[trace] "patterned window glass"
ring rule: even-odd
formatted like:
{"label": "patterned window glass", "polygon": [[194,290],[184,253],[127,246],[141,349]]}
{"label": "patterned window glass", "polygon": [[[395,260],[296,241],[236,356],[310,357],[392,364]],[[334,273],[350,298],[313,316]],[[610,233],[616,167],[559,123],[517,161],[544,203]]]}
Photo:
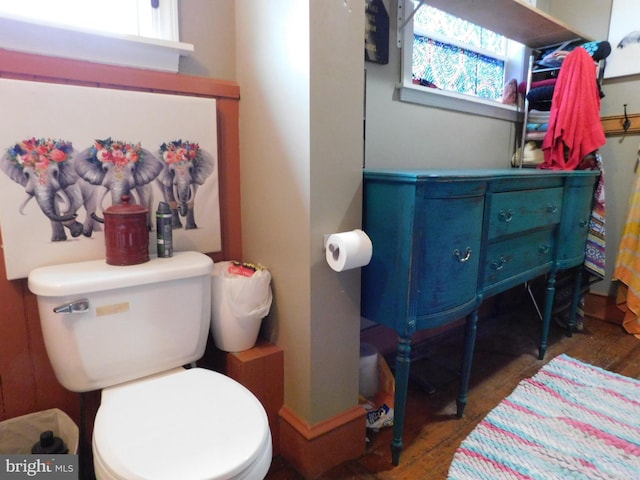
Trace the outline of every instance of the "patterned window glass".
{"label": "patterned window glass", "polygon": [[503,58],[506,52],[506,38],[493,32],[424,4],[414,15],[414,32],[412,72],[414,82],[426,86],[499,101],[503,92],[505,65]]}

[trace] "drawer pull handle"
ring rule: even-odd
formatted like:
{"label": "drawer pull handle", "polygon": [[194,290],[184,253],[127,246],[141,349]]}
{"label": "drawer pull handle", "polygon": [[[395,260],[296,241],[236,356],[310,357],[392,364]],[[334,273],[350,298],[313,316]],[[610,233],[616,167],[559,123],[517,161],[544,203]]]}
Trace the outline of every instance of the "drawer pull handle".
{"label": "drawer pull handle", "polygon": [[505,264],[509,261],[503,257],[500,257],[498,261],[495,261],[491,263],[491,266],[493,269],[498,271],[503,269]]}
{"label": "drawer pull handle", "polygon": [[557,205],[549,205],[547,208],[547,212],[550,213],[557,213],[559,208],[558,207]]}
{"label": "drawer pull handle", "polygon": [[510,209],[506,211],[503,210],[499,212],[499,220],[502,221],[507,222],[507,223],[511,221],[514,213],[513,210]]}
{"label": "drawer pull handle", "polygon": [[463,258],[462,254],[459,249],[454,249],[453,254],[460,263],[464,263],[468,261],[471,257],[472,251],[470,247],[466,247],[465,251],[465,255]]}
{"label": "drawer pull handle", "polygon": [[548,244],[541,244],[539,247],[539,252],[543,254],[546,254],[551,250],[551,246]]}

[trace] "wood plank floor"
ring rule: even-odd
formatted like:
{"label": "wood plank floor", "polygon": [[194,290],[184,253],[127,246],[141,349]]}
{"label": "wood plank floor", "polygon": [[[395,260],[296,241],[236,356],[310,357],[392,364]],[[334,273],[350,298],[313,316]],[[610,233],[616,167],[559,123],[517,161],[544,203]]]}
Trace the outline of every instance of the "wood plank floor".
{"label": "wood plank floor", "polygon": [[[377,480],[444,480],[456,448],[491,409],[512,392],[520,381],[535,374],[543,365],[558,355],[564,353],[582,361],[634,378],[640,378],[640,340],[624,332],[620,325],[592,318],[585,318],[584,329],[569,338],[559,326],[552,323],[546,357],[541,361],[536,358],[540,323],[533,309],[519,308],[510,313],[505,313],[480,321],[467,407],[463,419],[455,417],[455,399],[458,389],[456,372],[462,343],[462,328],[456,328],[429,339],[422,343],[419,349],[424,357],[412,364],[412,374],[431,381],[437,385],[436,393],[429,394],[415,382],[410,382],[404,436],[404,448],[399,466],[392,467],[389,446],[392,434],[391,428],[369,433],[365,456],[343,464],[320,476],[319,480],[343,480],[354,479]],[[266,480],[303,480],[301,476],[280,458],[275,458]]]}

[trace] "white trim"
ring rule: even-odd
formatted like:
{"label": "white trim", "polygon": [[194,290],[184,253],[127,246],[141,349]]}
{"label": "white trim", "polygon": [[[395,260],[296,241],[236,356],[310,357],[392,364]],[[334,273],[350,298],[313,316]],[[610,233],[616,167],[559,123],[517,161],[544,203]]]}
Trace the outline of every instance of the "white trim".
{"label": "white trim", "polygon": [[179,41],[178,5],[176,0],[164,0],[160,2],[158,8],[151,8],[151,0],[138,0],[138,22],[139,30],[138,34],[143,37],[147,37],[164,39],[172,41]]}
{"label": "white trim", "polygon": [[516,106],[502,104],[495,101],[463,95],[457,93],[438,90],[412,85],[403,85],[398,88],[400,101],[450,110],[471,114],[490,117],[510,121],[522,121],[522,114]]}
{"label": "white trim", "polygon": [[194,51],[193,45],[185,43],[126,35],[97,32],[77,28],[57,26],[43,22],[7,17],[0,17],[0,47],[9,50],[109,64],[173,72],[178,72],[179,57],[188,55]]}

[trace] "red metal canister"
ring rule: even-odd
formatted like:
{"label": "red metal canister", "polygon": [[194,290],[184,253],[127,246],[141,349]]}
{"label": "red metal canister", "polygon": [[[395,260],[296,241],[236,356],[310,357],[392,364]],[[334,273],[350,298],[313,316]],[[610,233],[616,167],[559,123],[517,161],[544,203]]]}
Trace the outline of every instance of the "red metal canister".
{"label": "red metal canister", "polygon": [[139,264],[149,261],[149,233],[147,221],[148,209],[140,205],[129,204],[130,196],[123,195],[121,204],[112,205],[104,211],[106,254],[106,262],[111,265],[125,266]]}

